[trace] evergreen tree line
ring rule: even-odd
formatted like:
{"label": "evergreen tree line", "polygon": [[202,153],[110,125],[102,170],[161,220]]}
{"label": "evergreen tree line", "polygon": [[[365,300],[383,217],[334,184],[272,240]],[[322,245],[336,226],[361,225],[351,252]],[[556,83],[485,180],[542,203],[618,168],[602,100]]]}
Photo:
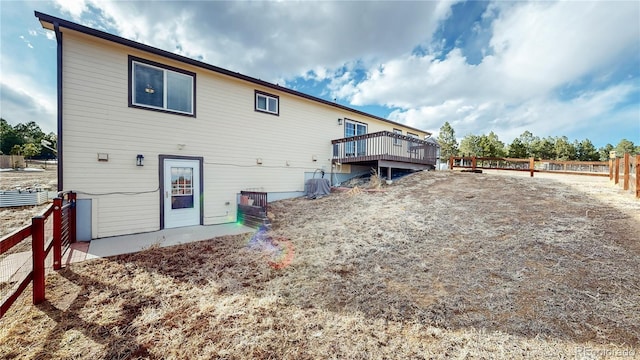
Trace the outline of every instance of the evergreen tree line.
{"label": "evergreen tree line", "polygon": [[466,135],[458,144],[454,129],[446,122],[440,129],[440,133],[437,139],[441,147],[441,160],[445,161],[451,156],[507,157],[514,158],[528,158],[533,157],[537,159],[552,160],[605,161],[609,159],[610,151],[616,151],[616,156],[621,157],[625,153],[640,154],[640,144],[636,145],[631,140],[623,139],[615,146],[608,144],[597,149],[589,139],[570,141],[566,136],[541,138],[528,131],[524,132],[507,145],[501,141],[495,133],[491,132],[487,135]]}
{"label": "evergreen tree line", "polygon": [[46,140],[51,143],[50,147],[55,149],[57,145],[57,137],[55,133],[45,134],[36,123],[32,121],[25,124],[20,123],[12,127],[5,119],[0,118],[0,154],[9,155],[22,155],[29,159],[52,159],[56,158],[56,154],[51,150],[41,145],[41,140]]}

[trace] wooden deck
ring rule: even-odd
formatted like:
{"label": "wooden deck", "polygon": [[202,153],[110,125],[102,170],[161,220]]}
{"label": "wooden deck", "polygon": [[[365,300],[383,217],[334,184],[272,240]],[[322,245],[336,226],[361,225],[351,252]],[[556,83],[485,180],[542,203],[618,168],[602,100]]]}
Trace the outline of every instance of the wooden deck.
{"label": "wooden deck", "polygon": [[432,141],[428,141],[386,131],[379,132],[332,140],[333,150],[333,162],[345,164],[366,163],[377,163],[381,166],[396,167],[407,168],[401,164],[410,164],[421,165],[416,168],[426,168],[435,166],[437,159],[439,149],[439,145]]}

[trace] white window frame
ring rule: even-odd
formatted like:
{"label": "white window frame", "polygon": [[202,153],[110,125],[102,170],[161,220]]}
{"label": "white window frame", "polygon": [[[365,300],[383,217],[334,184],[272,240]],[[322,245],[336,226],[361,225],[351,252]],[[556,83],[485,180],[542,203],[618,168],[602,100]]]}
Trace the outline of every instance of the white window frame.
{"label": "white window frame", "polygon": [[[279,116],[279,96],[267,93],[261,91],[255,90],[255,111],[262,112],[274,115]],[[275,111],[269,110],[269,104],[270,100],[275,101]],[[259,98],[265,98],[265,108],[259,107]]]}
{"label": "white window frame", "polygon": [[[195,96],[196,90],[195,86],[196,78],[196,74],[189,72],[142,59],[130,56],[129,62],[130,64],[130,89],[129,104],[133,107],[141,108],[190,116],[195,117]],[[135,74],[136,64],[147,67],[159,70],[163,72],[163,105],[162,107],[136,102],[136,89]],[[169,73],[190,78],[191,82],[191,112],[173,109],[167,107],[169,94],[167,76],[168,72]]]}
{"label": "white window frame", "polygon": [[[368,124],[356,121],[350,120],[345,118],[345,126],[344,124],[345,138],[348,137],[363,135],[368,133]],[[367,140],[358,140],[345,143],[345,153],[348,156],[365,156],[367,151]],[[354,134],[347,134],[347,125],[349,124],[353,125]],[[364,129],[364,132],[361,130]]]}

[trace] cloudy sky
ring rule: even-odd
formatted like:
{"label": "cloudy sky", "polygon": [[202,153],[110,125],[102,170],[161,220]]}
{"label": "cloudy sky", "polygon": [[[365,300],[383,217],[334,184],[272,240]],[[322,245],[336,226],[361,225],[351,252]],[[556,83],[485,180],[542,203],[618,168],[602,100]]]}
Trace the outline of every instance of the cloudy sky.
{"label": "cloudy sky", "polygon": [[1,30],[0,95],[1,116],[11,123],[36,121],[46,133],[55,130],[56,97],[55,88],[55,41],[52,33],[42,29],[32,12],[36,10],[106,31],[117,35],[281,85],[435,133],[446,120],[453,125],[457,136],[495,132],[507,144],[527,129],[540,137],[566,135],[571,140],[589,138],[597,147],[625,138],[640,144],[640,1],[496,2],[417,1],[413,2],[384,1],[330,2],[228,2],[58,0],[54,1],[0,1]]}

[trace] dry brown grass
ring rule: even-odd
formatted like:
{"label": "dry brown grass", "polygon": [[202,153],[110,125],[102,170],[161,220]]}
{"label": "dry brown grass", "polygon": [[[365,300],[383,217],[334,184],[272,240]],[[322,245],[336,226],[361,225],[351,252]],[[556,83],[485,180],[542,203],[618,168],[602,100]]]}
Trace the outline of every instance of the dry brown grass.
{"label": "dry brown grass", "polygon": [[[551,179],[425,171],[400,180],[382,193],[335,194],[318,200],[295,199],[276,202],[270,207],[275,215],[272,237],[290,240],[296,251],[291,265],[276,270],[266,254],[248,246],[248,236],[234,236],[169,248],[153,248],[140,253],[76,264],[48,276],[48,303],[31,307],[27,292],[0,322],[0,352],[3,358],[173,358],[286,359],[339,358],[359,359],[410,358],[619,358],[640,356],[640,280],[636,273],[640,265],[639,230],[637,225],[640,203],[622,195],[605,181],[594,186],[560,182]],[[590,189],[599,186],[619,201],[604,202]]]}
{"label": "dry brown grass", "polygon": [[372,168],[371,171],[371,176],[368,184],[368,188],[371,189],[380,189],[382,185],[382,181],[376,169]]}

